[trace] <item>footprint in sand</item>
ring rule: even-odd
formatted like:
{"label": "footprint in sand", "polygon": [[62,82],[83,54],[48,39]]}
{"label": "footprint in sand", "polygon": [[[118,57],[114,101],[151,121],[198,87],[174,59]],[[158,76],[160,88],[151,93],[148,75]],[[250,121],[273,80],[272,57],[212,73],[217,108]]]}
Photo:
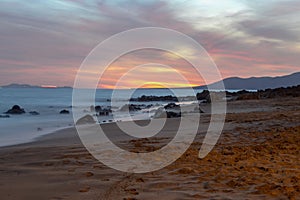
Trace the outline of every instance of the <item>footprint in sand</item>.
{"label": "footprint in sand", "polygon": [[91,189],[89,188],[91,187],[87,186],[82,188],[79,190],[79,192],[84,193],[89,191]]}
{"label": "footprint in sand", "polygon": [[94,173],[90,172],[86,172],[85,175],[86,177],[90,177],[94,176]]}
{"label": "footprint in sand", "polygon": [[136,189],[126,189],[124,190],[130,194],[134,195],[138,195],[139,194]]}

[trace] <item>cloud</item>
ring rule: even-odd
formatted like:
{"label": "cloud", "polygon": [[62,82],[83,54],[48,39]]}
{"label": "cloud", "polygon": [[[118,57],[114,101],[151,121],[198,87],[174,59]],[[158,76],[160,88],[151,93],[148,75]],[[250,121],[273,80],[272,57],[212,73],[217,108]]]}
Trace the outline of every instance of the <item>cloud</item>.
{"label": "cloud", "polygon": [[283,41],[292,41],[296,42],[297,40],[299,43],[299,35],[295,32],[291,31],[291,28],[288,27],[288,24],[282,24],[277,22],[272,19],[265,19],[259,18],[261,19],[251,19],[242,21],[237,23],[236,26],[237,30],[241,31],[251,36],[264,38],[265,39],[271,39]]}
{"label": "cloud", "polygon": [[[0,85],[16,82],[24,82],[40,84],[72,85],[76,71],[87,54],[100,42],[114,34],[133,28],[148,26],[159,26],[180,31],[190,36],[204,46],[219,67],[224,76],[253,76],[289,73],[299,70],[300,36],[300,30],[298,18],[300,18],[299,1],[292,0],[288,1],[273,0],[269,1],[231,0],[226,3],[214,1],[169,1],[165,0],[155,1],[122,0],[116,1],[99,1],[95,0],[89,1],[74,0],[36,1],[31,0],[25,1],[17,0],[13,1],[3,0],[0,7]],[[117,63],[116,69],[122,68],[141,63],[154,62],[161,62],[175,67],[195,82],[197,78],[192,73],[185,62],[168,58],[164,51],[159,55],[149,52],[142,52],[130,55]],[[172,81],[172,76],[165,81]],[[113,82],[102,83],[108,85]],[[34,77],[29,75],[34,72]]]}

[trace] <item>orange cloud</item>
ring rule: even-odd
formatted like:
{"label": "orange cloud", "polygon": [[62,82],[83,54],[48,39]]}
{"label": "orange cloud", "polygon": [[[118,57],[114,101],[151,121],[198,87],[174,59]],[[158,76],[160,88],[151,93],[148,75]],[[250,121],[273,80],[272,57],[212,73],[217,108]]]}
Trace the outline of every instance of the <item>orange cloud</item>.
{"label": "orange cloud", "polygon": [[187,61],[175,55],[159,50],[140,50],[142,51],[135,52],[122,56],[110,65],[105,71],[102,76],[98,86],[102,88],[160,88],[167,87],[172,88],[197,86],[204,83],[201,76],[197,72]]}

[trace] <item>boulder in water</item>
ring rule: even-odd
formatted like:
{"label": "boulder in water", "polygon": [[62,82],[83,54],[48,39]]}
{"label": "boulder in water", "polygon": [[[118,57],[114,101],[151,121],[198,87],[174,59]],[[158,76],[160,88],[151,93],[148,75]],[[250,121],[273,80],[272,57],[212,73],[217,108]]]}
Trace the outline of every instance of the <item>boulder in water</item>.
{"label": "boulder in water", "polygon": [[10,118],[10,116],[8,115],[0,115],[0,118]]}
{"label": "boulder in water", "polygon": [[69,111],[64,109],[65,110],[61,110],[60,113],[61,114],[70,114],[70,112]]}
{"label": "boulder in water", "polygon": [[25,110],[18,105],[14,105],[13,107],[6,112],[4,113],[7,114],[21,114],[25,113]]}
{"label": "boulder in water", "polygon": [[98,112],[102,111],[102,107],[100,106],[95,106],[95,111]]}

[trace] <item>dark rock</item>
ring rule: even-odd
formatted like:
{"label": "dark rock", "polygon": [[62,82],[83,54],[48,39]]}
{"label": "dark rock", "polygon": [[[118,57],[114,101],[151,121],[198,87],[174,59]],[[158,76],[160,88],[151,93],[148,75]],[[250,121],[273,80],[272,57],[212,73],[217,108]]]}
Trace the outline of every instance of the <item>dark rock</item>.
{"label": "dark rock", "polygon": [[90,115],[85,115],[85,116],[81,118],[78,120],[77,119],[76,125],[91,124],[95,124],[96,122],[92,116]]}
{"label": "dark rock", "polygon": [[167,96],[149,96],[143,95],[143,96],[136,98],[131,98],[130,101],[146,102],[155,101],[171,101],[178,102],[178,101],[177,97],[169,95]]}
{"label": "dark rock", "polygon": [[180,109],[180,106],[174,103],[170,103],[165,106],[163,107],[167,110],[168,109]]}
{"label": "dark rock", "polygon": [[98,105],[99,106],[92,106],[94,105],[90,106],[90,111],[93,112],[97,112],[98,113],[106,109],[104,108],[102,108],[102,107]]}
{"label": "dark rock", "polygon": [[153,107],[153,104],[150,104],[145,107],[148,109],[150,108]]}
{"label": "dark rock", "polygon": [[197,100],[201,101],[205,103],[211,103],[213,99],[214,103],[216,101],[223,101],[227,99],[227,96],[230,100],[232,97],[232,93],[228,92],[220,91],[220,92],[204,90],[200,93],[197,93]]}
{"label": "dark rock", "polygon": [[61,114],[70,114],[70,112],[69,111],[64,109],[65,110],[61,110],[60,113]]}
{"label": "dark rock", "polygon": [[10,116],[8,115],[0,115],[0,118],[10,118]]}
{"label": "dark rock", "polygon": [[39,115],[41,114],[36,111],[30,111],[29,113],[32,115]]}
{"label": "dark rock", "polygon": [[129,104],[127,104],[123,106],[120,108],[120,111],[127,111],[132,112],[141,110],[141,105]]}
{"label": "dark rock", "polygon": [[102,111],[102,107],[100,106],[95,106],[95,111],[98,112]]}
{"label": "dark rock", "polygon": [[113,111],[111,109],[105,108],[103,109],[102,109],[98,112],[98,116],[107,116]]}
{"label": "dark rock", "polygon": [[181,116],[181,112],[176,112],[168,111],[166,112],[167,114],[167,118],[180,118]]}
{"label": "dark rock", "polygon": [[203,100],[208,103],[210,103],[211,102],[210,93],[208,90],[204,90],[200,93],[197,93],[196,97],[197,95],[197,100],[199,100],[203,101]]}
{"label": "dark rock", "polygon": [[300,85],[296,86],[284,88],[282,87],[280,88],[271,89],[261,90],[257,91],[258,94],[261,99],[273,98],[288,97],[299,97],[300,95]]}
{"label": "dark rock", "polygon": [[13,107],[6,112],[4,113],[7,114],[21,114],[25,113],[25,110],[19,106],[18,105],[14,105]]}

